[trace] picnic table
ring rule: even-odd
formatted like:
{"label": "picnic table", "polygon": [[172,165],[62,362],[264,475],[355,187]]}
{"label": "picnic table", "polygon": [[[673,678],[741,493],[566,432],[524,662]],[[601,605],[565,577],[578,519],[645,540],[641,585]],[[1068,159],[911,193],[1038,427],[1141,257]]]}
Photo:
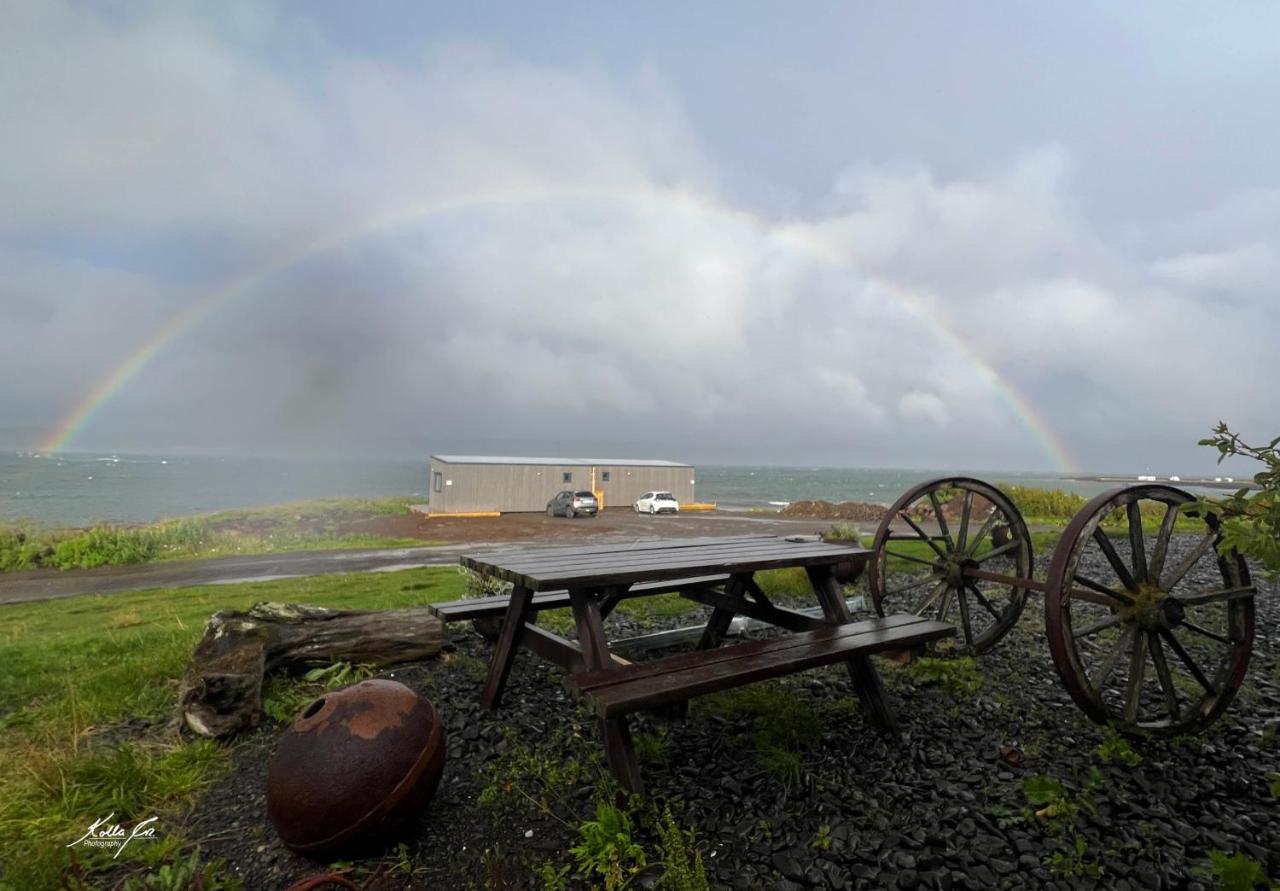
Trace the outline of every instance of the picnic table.
{"label": "picnic table", "polygon": [[[897,722],[869,656],[873,653],[917,650],[932,641],[954,634],[953,626],[914,615],[892,615],[853,622],[833,570],[838,564],[868,560],[872,551],[808,537],[748,536],[676,539],[494,552],[461,557],[461,564],[472,571],[513,584],[511,596],[439,605],[439,616],[451,620],[501,614],[503,618],[481,703],[497,709],[518,648],[522,646],[566,669],[568,685],[589,702],[598,715],[609,768],[625,789],[640,790],[641,782],[628,722],[630,713],[686,702],[690,697],[844,661],[866,717],[896,735]],[[621,600],[672,592],[713,608],[695,651],[633,663],[611,652],[602,622]],[[761,570],[803,567],[822,611],[821,618],[774,604],[753,577]],[[734,617],[741,614],[791,632],[783,636],[718,648]],[[571,606],[577,630],[576,642],[536,625],[539,610]]]}

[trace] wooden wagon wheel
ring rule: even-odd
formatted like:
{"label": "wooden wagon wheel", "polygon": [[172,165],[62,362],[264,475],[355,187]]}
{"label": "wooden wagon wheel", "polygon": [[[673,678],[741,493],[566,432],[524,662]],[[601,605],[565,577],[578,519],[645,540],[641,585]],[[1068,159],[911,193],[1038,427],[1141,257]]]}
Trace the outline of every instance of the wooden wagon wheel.
{"label": "wooden wagon wheel", "polygon": [[[877,559],[868,580],[873,604],[878,615],[906,612],[944,620],[957,616],[961,633],[957,638],[962,652],[980,653],[989,649],[1015,624],[1025,604],[1029,588],[1018,582],[1030,579],[1033,567],[1032,543],[1023,518],[1010,499],[992,485],[968,477],[948,477],[925,482],[907,491],[890,507],[877,530],[872,546]],[[894,557],[928,569],[928,574],[890,583],[888,561]],[[1004,580],[995,581],[973,577],[972,572],[992,571]],[[907,541],[927,544],[927,549],[916,546],[914,552],[903,546]]]}
{"label": "wooden wagon wheel", "polygon": [[[1175,735],[1199,731],[1218,717],[1234,697],[1246,674],[1254,630],[1254,590],[1244,558],[1222,549],[1217,515],[1184,508],[1196,500],[1181,489],[1162,485],[1140,485],[1105,492],[1088,503],[1067,527],[1051,563],[1046,599],[1046,625],[1050,649],[1059,674],[1075,702],[1097,723],[1110,723],[1130,735]],[[1195,527],[1195,542],[1183,556],[1169,553],[1178,520]],[[1104,525],[1116,524],[1117,538],[1109,536]],[[1144,531],[1143,519],[1155,532]]]}

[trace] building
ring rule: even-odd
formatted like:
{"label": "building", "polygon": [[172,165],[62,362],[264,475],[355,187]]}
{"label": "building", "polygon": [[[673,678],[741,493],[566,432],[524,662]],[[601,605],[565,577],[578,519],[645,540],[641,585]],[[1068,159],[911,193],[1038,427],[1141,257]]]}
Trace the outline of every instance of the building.
{"label": "building", "polygon": [[669,491],[682,503],[695,501],[695,473],[693,465],[661,460],[605,459],[433,455],[430,460],[429,499],[431,513],[500,512],[542,511],[555,494],[566,489],[595,492],[603,507],[628,507],[642,494],[652,491]]}

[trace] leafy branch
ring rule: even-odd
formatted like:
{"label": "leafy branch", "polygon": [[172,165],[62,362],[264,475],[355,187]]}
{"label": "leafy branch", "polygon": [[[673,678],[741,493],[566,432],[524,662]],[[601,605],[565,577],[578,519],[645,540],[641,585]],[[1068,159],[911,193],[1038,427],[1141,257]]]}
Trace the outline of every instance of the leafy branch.
{"label": "leafy branch", "polygon": [[1242,456],[1260,462],[1265,468],[1252,477],[1259,489],[1251,495],[1248,488],[1241,488],[1226,498],[1210,500],[1209,506],[1217,511],[1222,518],[1221,529],[1224,545],[1259,561],[1272,581],[1280,578],[1280,449],[1280,436],[1265,445],[1257,446],[1247,443],[1224,422],[1219,422],[1212,437],[1199,441],[1200,445],[1216,448],[1219,453],[1218,464],[1228,457]]}

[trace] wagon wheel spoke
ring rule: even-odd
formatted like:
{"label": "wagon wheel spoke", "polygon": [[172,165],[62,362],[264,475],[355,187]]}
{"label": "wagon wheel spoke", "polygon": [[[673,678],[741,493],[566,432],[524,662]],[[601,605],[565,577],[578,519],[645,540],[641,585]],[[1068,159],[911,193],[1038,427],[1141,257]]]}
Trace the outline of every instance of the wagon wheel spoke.
{"label": "wagon wheel spoke", "polygon": [[937,580],[937,576],[926,576],[918,580],[893,590],[885,592],[884,597],[890,597],[905,593]]}
{"label": "wagon wheel spoke", "polygon": [[950,609],[953,589],[948,582],[940,598],[937,611],[937,621],[945,621]]}
{"label": "wagon wheel spoke", "polygon": [[1212,530],[1202,538],[1188,556],[1173,569],[1171,577],[1168,581],[1160,580],[1159,585],[1168,592],[1175,588],[1214,543],[1218,536],[1217,530]]}
{"label": "wagon wheel spoke", "polygon": [[1132,501],[1127,506],[1126,512],[1128,521],[1128,528],[1134,579],[1139,584],[1144,583],[1147,579],[1148,570],[1145,553],[1145,544],[1142,524],[1141,507],[1138,501]]}
{"label": "wagon wheel spoke", "polygon": [[1148,579],[1158,586],[1162,574],[1169,544],[1178,515],[1178,511],[1175,505],[1169,504],[1159,531],[1148,567]]}
{"label": "wagon wheel spoke", "polygon": [[974,582],[970,581],[966,583],[969,589],[975,596],[983,607],[998,621],[1003,620],[1003,614],[997,611],[988,599],[981,592]]}
{"label": "wagon wheel spoke", "polygon": [[955,591],[957,603],[959,607],[962,631],[964,636],[966,647],[971,649],[974,637],[970,621],[969,608],[968,600],[966,596],[964,586],[959,586]]}
{"label": "wagon wheel spoke", "polygon": [[933,568],[935,562],[910,555],[892,551],[885,548],[883,553],[888,556],[921,564]]}
{"label": "wagon wheel spoke", "polygon": [[972,559],[979,564],[1005,553],[1015,548],[1020,548],[1023,543],[1018,539],[1014,539],[981,555]]}
{"label": "wagon wheel spoke", "polygon": [[939,556],[945,559],[947,557],[947,553],[937,545],[933,538],[926,534],[921,527],[912,520],[910,516],[903,511],[899,511],[899,516],[916,532],[918,537],[925,541]]}
{"label": "wagon wheel spoke", "polygon": [[928,494],[929,500],[933,508],[935,517],[940,531],[946,542],[946,547],[948,552],[954,551],[955,547],[944,515],[942,506],[938,500],[936,490],[931,490]]}
{"label": "wagon wheel spoke", "polygon": [[1136,723],[1141,694],[1142,683],[1144,674],[1146,657],[1147,637],[1145,633],[1136,633],[1131,654],[1129,675],[1128,679],[1124,709],[1124,715],[1126,720],[1131,723]]}
{"label": "wagon wheel spoke", "polygon": [[1229,601],[1253,596],[1256,592],[1256,588],[1250,585],[1224,588],[1210,589],[1189,594],[1169,594],[1170,598],[1176,600],[1184,606],[1198,606]]}
{"label": "wagon wheel spoke", "polygon": [[1217,689],[1207,677],[1192,657],[1169,629],[1162,629],[1160,633],[1173,651],[1195,679],[1208,693],[1216,695]]}
{"label": "wagon wheel spoke", "polygon": [[1112,609],[1116,607],[1117,601],[1123,605],[1125,600],[1120,600],[1114,596],[1103,596],[1093,591],[1077,587],[1070,590],[1070,595],[1073,601],[1083,603],[1087,603]]}
{"label": "wagon wheel spoke", "polygon": [[1197,634],[1225,645],[1229,645],[1231,642],[1227,637],[1216,633],[1184,618],[1180,625],[1182,627]]}
{"label": "wagon wheel spoke", "polygon": [[1163,691],[1171,722],[1177,722],[1180,712],[1176,692],[1160,642],[1160,638],[1156,632],[1148,632],[1148,645],[1161,687]]}
{"label": "wagon wheel spoke", "polygon": [[1127,617],[1119,613],[1117,613],[1100,620],[1080,630],[1073,633],[1073,637],[1077,640],[1094,635],[1106,629],[1121,623],[1127,621]]}
{"label": "wagon wheel spoke", "polygon": [[1094,678],[1089,681],[1096,696],[1100,697],[1103,686],[1119,665],[1124,656],[1130,649],[1131,640],[1135,632],[1134,627],[1129,627],[1123,631],[1117,641],[1115,646],[1104,660]]}
{"label": "wagon wheel spoke", "polygon": [[934,603],[946,588],[948,584],[944,578],[936,584],[924,598],[917,602],[911,611],[915,615],[922,616],[927,609]]}
{"label": "wagon wheel spoke", "polygon": [[993,509],[986,519],[976,535],[969,544],[969,549],[965,552],[965,556],[972,557],[995,524],[999,516],[999,511]]}
{"label": "wagon wheel spoke", "polygon": [[1124,605],[1128,606],[1134,603],[1133,598],[1126,593],[1117,591],[1089,577],[1076,573],[1074,580],[1095,592],[1103,595]]}
{"label": "wagon wheel spoke", "polygon": [[1093,539],[1098,545],[1124,588],[1131,591],[1136,590],[1137,586],[1132,575],[1107,535],[1100,529],[1095,529],[1093,533]]}
{"label": "wagon wheel spoke", "polygon": [[964,553],[967,541],[967,536],[971,513],[973,493],[967,489],[963,497],[961,514],[955,549],[957,552]]}

